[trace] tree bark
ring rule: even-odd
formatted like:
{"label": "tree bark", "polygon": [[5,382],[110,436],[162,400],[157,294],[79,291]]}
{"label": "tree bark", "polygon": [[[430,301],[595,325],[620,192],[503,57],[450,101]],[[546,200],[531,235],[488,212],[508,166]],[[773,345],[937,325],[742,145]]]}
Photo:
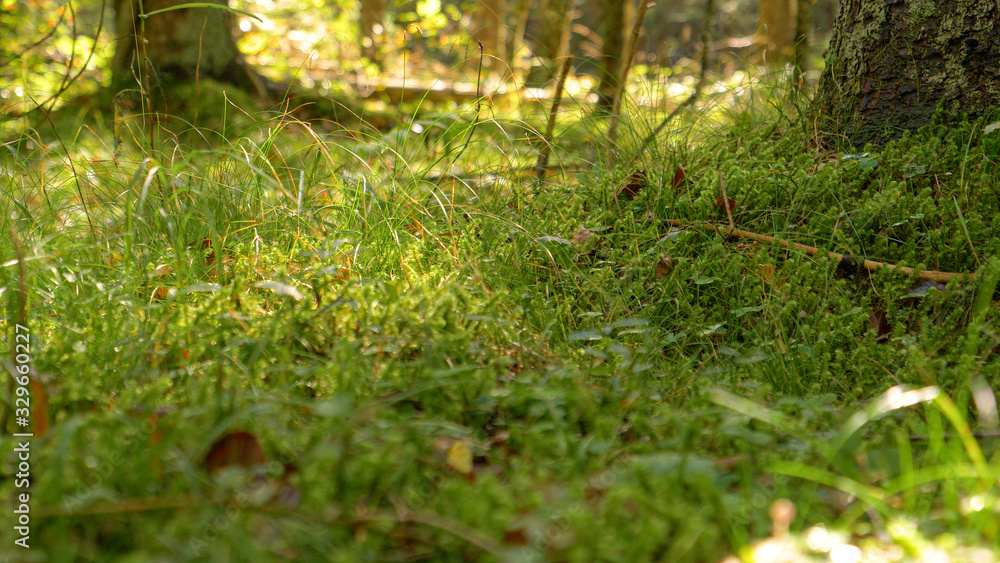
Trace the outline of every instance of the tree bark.
{"label": "tree bark", "polygon": [[913,130],[931,123],[940,105],[944,112],[940,119],[949,120],[977,117],[990,107],[1000,105],[1000,7],[996,1],[968,0],[888,0],[881,2],[862,0],[842,0],[815,103],[824,120],[824,130],[831,135],[841,136],[855,146],[871,141],[880,142],[898,137],[904,130]]}
{"label": "tree bark", "polygon": [[556,73],[561,61],[553,62],[567,54],[568,50],[568,42],[572,20],[575,9],[576,0],[540,0],[536,16],[533,12],[529,26],[529,34],[533,39],[533,54],[548,63],[543,67],[536,69],[527,77],[527,84],[535,86],[543,86],[556,79]]}
{"label": "tree bark", "polygon": [[506,18],[507,6],[506,0],[479,0],[471,34],[473,38],[482,44],[486,55],[496,59],[488,64],[492,67],[503,66],[509,63],[507,52],[507,29]]}
{"label": "tree bark", "polygon": [[362,55],[381,68],[382,61],[382,47],[385,37],[385,13],[387,5],[387,0],[360,0],[360,16],[359,33],[360,51]]}
{"label": "tree bark", "polygon": [[758,7],[759,27],[760,40],[768,52],[766,59],[770,63],[783,63],[790,59],[792,52],[795,31],[797,0],[760,0]]}
{"label": "tree bark", "polygon": [[617,87],[623,56],[626,19],[626,11],[625,0],[607,0],[601,3],[604,9],[603,16],[602,37],[603,41],[601,78],[598,88],[599,106],[610,110]]}
{"label": "tree bark", "polygon": [[[143,20],[139,16],[139,0],[115,0],[118,41],[112,63],[113,82],[116,88],[123,88],[151,70],[150,84],[163,84],[164,80],[184,81],[207,77],[235,85],[257,95],[266,96],[266,89],[260,78],[246,62],[236,45],[233,35],[233,18],[231,13],[223,9],[207,8],[188,8],[160,13]],[[188,0],[143,0],[145,14],[184,3]],[[209,0],[225,7],[224,0]]]}

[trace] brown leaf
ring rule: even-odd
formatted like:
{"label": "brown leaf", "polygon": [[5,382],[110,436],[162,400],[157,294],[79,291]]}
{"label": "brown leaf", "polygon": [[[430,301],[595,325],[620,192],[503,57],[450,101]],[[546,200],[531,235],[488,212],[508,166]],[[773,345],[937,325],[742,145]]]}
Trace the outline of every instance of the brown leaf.
{"label": "brown leaf", "polygon": [[730,213],[735,213],[737,201],[731,198],[724,198],[720,195],[716,200],[716,205],[720,213],[724,216],[728,215],[726,211],[725,201],[728,199],[728,204]]}
{"label": "brown leaf", "polygon": [[674,262],[672,258],[668,257],[663,257],[658,262],[655,269],[655,275],[656,279],[662,279],[670,275],[674,267]]}
{"label": "brown leaf", "polygon": [[243,431],[239,431],[226,434],[214,443],[207,454],[203,465],[210,474],[231,466],[238,466],[248,468],[265,464],[267,460],[265,455],[254,435]]}
{"label": "brown leaf", "polygon": [[173,271],[172,267],[165,265],[158,265],[150,275],[150,277],[160,277],[168,275],[172,273]]}
{"label": "brown leaf", "polygon": [[571,241],[574,246],[578,246],[595,236],[594,233],[588,230],[582,225],[581,225],[577,232],[572,237]]}
{"label": "brown leaf", "polygon": [[506,530],[503,539],[503,543],[507,545],[522,546],[527,545],[528,541],[528,536],[527,531],[522,527]]}
{"label": "brown leaf", "polygon": [[676,167],[675,175],[673,177],[670,184],[672,188],[676,189],[679,194],[681,189],[686,185],[686,170],[679,163]]}
{"label": "brown leaf", "polygon": [[624,199],[632,199],[638,195],[647,185],[647,180],[644,169],[638,169],[629,176],[624,187],[619,192],[618,197]]}
{"label": "brown leaf", "polygon": [[153,291],[151,297],[151,301],[161,301],[166,299],[169,297],[171,290],[170,288],[163,286],[157,286]]}
{"label": "brown leaf", "polygon": [[29,381],[29,385],[31,390],[31,410],[34,438],[41,438],[45,436],[49,428],[48,405],[48,400],[47,393],[43,385],[36,378],[32,377]]}
{"label": "brown leaf", "polygon": [[876,334],[876,341],[886,341],[891,333],[892,330],[889,324],[886,312],[884,309],[873,309],[870,314],[869,318],[872,329]]}

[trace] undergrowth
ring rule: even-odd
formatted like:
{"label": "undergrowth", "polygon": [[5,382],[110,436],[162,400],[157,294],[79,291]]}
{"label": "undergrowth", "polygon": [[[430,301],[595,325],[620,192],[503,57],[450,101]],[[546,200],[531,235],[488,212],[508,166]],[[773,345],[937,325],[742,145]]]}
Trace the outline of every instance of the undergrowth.
{"label": "undergrowth", "polygon": [[[855,546],[893,560],[942,551],[961,561],[979,546],[995,547],[997,509],[995,309],[999,164],[982,122],[929,127],[882,148],[834,149],[787,102],[754,95],[692,111],[645,154],[630,153],[629,146],[657,124],[633,107],[630,123],[636,134],[613,153],[603,146],[604,118],[572,109],[560,120],[554,168],[538,182],[532,169],[545,113],[526,105],[518,113],[405,112],[389,132],[315,129],[278,108],[264,115],[237,109],[224,97],[209,109],[223,135],[193,127],[165,134],[140,114],[109,110],[84,127],[10,131],[2,148],[0,258],[5,334],[13,334],[24,266],[36,404],[31,416],[50,422],[31,445],[31,560],[354,561],[363,559],[717,561],[732,553],[753,561],[766,547],[807,560]],[[833,258],[706,231],[697,222],[728,226],[719,177],[724,181],[735,227],[829,251],[916,268],[975,274],[946,284],[846,266]],[[260,445],[260,459],[237,448],[230,463],[216,464],[212,453],[234,435]],[[13,529],[3,528],[3,550],[15,558]],[[7,477],[0,485],[7,497],[20,489]]]}

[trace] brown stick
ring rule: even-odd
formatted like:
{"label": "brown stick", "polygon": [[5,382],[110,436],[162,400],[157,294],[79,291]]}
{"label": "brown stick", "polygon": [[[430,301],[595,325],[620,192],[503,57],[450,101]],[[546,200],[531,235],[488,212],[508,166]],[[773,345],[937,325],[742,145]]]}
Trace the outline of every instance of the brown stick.
{"label": "brown stick", "polygon": [[549,154],[551,150],[552,142],[558,110],[561,100],[565,82],[567,78],[570,69],[574,60],[574,56],[570,55],[564,61],[556,85],[546,131],[543,138],[543,144],[541,148],[536,168],[536,178],[539,180],[543,179],[547,168]]}
{"label": "brown stick", "polygon": [[646,0],[640,0],[635,16],[630,36],[623,55],[622,66],[612,105],[611,118],[608,136],[609,149],[615,147],[616,134],[619,121],[619,112],[625,87],[635,54],[645,14],[650,3]]}
{"label": "brown stick", "polygon": [[823,250],[813,247],[740,229],[731,230],[726,228],[703,222],[686,222],[675,219],[667,219],[665,223],[675,227],[697,226],[711,232],[716,232],[725,236],[730,236],[767,243],[776,244],[788,248],[795,248],[805,251],[809,256],[824,255],[833,258],[840,262],[856,262],[869,271],[875,271],[881,269],[895,270],[906,275],[914,276],[920,279],[937,282],[946,283],[954,279],[965,280],[974,278],[974,274],[946,272],[929,270],[917,271],[913,268],[900,266],[894,264],[869,260],[855,260],[849,255]]}
{"label": "brown stick", "polygon": [[735,227],[731,209],[730,208],[729,200],[723,176],[720,169],[719,175],[724,207],[726,212],[731,233],[735,228]]}

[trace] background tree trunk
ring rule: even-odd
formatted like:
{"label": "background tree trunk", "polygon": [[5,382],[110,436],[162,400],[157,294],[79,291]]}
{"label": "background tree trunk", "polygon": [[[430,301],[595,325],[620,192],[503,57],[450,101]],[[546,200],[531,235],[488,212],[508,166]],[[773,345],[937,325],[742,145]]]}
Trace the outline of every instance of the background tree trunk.
{"label": "background tree trunk", "polygon": [[489,63],[494,69],[499,65],[509,64],[507,53],[507,24],[506,20],[507,4],[506,0],[480,0],[473,24],[472,37],[483,45],[486,56],[495,59]]}
{"label": "background tree trunk", "polygon": [[366,58],[377,66],[381,68],[382,58],[382,46],[385,36],[385,13],[387,5],[387,0],[360,0],[359,36],[360,53]]}
{"label": "background tree trunk", "polygon": [[[189,8],[157,14],[145,20],[144,30],[145,42],[141,39],[143,22],[138,16],[139,0],[115,0],[117,41],[112,64],[113,81],[117,89],[135,83],[135,77],[145,75],[147,61],[154,74],[149,83],[162,85],[163,81],[173,79],[184,81],[207,77],[233,84],[258,95],[267,95],[261,80],[245,61],[233,38],[233,18],[230,12],[221,9]],[[147,13],[184,3],[188,0],[143,0],[143,7]],[[223,0],[211,0],[221,5],[226,5]]]}
{"label": "background tree trunk", "polygon": [[532,12],[527,35],[531,40],[533,55],[545,61],[544,67],[534,67],[526,81],[529,86],[543,86],[556,78],[556,74],[558,67],[562,62],[557,60],[568,50],[569,29],[575,8],[575,0],[540,0],[537,12]]}
{"label": "background tree trunk", "polygon": [[789,60],[792,51],[795,32],[797,0],[760,0],[758,11],[760,42],[767,50],[767,62],[780,64]]}
{"label": "background tree trunk", "polygon": [[1000,106],[1000,5],[995,1],[967,0],[888,0],[884,3],[861,0],[842,0],[815,103],[825,120],[824,128],[831,134],[844,136],[853,145],[896,138],[905,130],[913,130],[930,123],[940,103],[949,118],[977,117],[991,106]]}
{"label": "background tree trunk", "polygon": [[604,9],[603,13],[601,34],[603,39],[601,76],[598,88],[599,106],[610,110],[620,73],[624,46],[626,19],[626,11],[625,0],[607,0],[601,3]]}

